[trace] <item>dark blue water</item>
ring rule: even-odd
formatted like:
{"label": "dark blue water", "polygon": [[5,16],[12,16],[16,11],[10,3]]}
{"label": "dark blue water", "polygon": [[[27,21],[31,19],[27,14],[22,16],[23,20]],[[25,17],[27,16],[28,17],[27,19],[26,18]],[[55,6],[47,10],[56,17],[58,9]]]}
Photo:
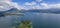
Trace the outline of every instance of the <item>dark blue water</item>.
{"label": "dark blue water", "polygon": [[16,25],[15,21],[16,22],[17,19],[18,21],[25,20],[31,20],[33,24],[33,28],[60,28],[60,14],[56,14],[48,13],[38,13],[28,12],[23,14],[25,15],[23,16],[10,16],[0,17],[0,28],[9,28],[14,25]]}

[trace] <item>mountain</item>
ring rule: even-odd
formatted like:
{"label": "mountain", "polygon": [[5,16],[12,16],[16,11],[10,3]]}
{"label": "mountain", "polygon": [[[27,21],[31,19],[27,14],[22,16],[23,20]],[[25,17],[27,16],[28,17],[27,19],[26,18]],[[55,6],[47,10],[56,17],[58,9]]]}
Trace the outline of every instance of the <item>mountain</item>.
{"label": "mountain", "polygon": [[15,12],[20,11],[16,8],[11,8],[11,9],[7,11],[9,12]]}
{"label": "mountain", "polygon": [[30,10],[27,10],[27,12],[38,12],[42,11],[42,9],[38,10],[39,9],[34,9]]}
{"label": "mountain", "polygon": [[54,8],[50,8],[52,9],[35,9],[27,10],[27,12],[35,12],[46,13],[60,13],[60,9]]}
{"label": "mountain", "polygon": [[12,8],[6,11],[0,11],[0,16],[4,16],[4,13],[9,12],[9,13],[14,12],[22,12],[20,13],[32,12],[43,13],[51,13],[60,14],[60,9],[56,8],[46,9],[34,9],[24,10],[26,9],[19,10],[16,8]]}
{"label": "mountain", "polygon": [[0,17],[6,16],[4,14],[8,12],[9,13],[13,13],[11,12],[15,13],[13,12],[18,12],[20,11],[16,8],[12,8],[6,11],[0,11]]}

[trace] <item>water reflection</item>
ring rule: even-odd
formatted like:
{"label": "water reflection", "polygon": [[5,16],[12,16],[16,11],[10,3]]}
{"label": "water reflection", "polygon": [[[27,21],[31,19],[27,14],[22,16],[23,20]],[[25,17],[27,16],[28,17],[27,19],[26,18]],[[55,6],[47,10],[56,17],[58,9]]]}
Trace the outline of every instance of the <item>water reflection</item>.
{"label": "water reflection", "polygon": [[60,28],[60,14],[56,14],[46,13],[39,13],[27,12],[29,13],[25,13],[24,16],[10,16],[0,17],[0,28],[11,28],[9,27],[16,24],[15,21],[17,20],[21,21],[22,20],[28,20],[28,19],[32,21],[33,23],[33,28]]}

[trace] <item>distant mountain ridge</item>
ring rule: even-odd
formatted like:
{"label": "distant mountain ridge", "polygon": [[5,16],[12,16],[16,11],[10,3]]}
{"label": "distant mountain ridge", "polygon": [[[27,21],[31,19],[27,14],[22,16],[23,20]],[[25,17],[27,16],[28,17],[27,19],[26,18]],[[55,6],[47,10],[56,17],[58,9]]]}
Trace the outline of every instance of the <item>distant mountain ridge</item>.
{"label": "distant mountain ridge", "polygon": [[20,11],[16,8],[12,8],[6,11],[1,11],[0,13],[0,17],[5,16],[5,14],[12,14],[10,13],[16,14],[20,14]]}
{"label": "distant mountain ridge", "polygon": [[12,8],[6,11],[0,11],[0,17],[5,15],[4,14],[4,13],[9,12],[9,13],[14,12],[18,12],[22,13],[31,12],[42,13],[49,13],[60,14],[60,9],[55,8],[47,9],[30,9],[32,10],[28,9],[30,10],[24,10],[26,9],[19,10],[16,8]]}
{"label": "distant mountain ridge", "polygon": [[12,8],[6,11],[0,12],[0,13],[7,12],[20,12],[24,13],[29,12],[35,12],[46,13],[60,13],[60,9],[55,8],[47,9],[30,9],[32,10],[28,9],[30,10],[24,10],[26,9],[19,10],[16,8]]}
{"label": "distant mountain ridge", "polygon": [[6,11],[15,12],[20,11],[16,8],[10,8],[12,9]]}
{"label": "distant mountain ridge", "polygon": [[36,12],[47,13],[60,13],[60,9],[56,9],[52,8],[53,9],[36,9],[28,10],[28,12]]}
{"label": "distant mountain ridge", "polygon": [[19,12],[20,11],[16,8],[12,8],[6,11],[0,11],[0,17],[5,16],[4,13],[10,12],[9,13],[15,12]]}

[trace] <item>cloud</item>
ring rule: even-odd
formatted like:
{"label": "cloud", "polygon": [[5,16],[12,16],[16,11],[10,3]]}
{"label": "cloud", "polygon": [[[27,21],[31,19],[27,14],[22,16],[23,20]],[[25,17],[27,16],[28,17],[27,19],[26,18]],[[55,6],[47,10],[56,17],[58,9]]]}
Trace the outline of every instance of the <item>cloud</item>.
{"label": "cloud", "polygon": [[48,4],[46,3],[42,3],[38,4],[35,2],[33,2],[29,3],[27,2],[24,4],[28,6],[26,6],[25,5],[26,9],[45,9],[49,8]]}
{"label": "cloud", "polygon": [[10,0],[0,0],[1,1],[12,1]]}
{"label": "cloud", "polygon": [[[53,4],[49,3],[51,4],[43,2],[43,0],[35,0],[37,1],[27,2],[25,4],[25,9],[28,9],[26,10],[31,9],[45,9],[56,8],[60,8],[60,3],[55,3]],[[43,3],[40,3],[41,2]],[[38,5],[38,3],[39,3],[39,4]]]}
{"label": "cloud", "polygon": [[[37,0],[32,2],[25,2],[24,6],[19,5],[17,2],[12,2],[12,0],[0,0],[0,9],[2,11],[8,10],[14,7],[14,8],[18,8],[20,11],[21,9],[29,10],[29,9],[50,9],[50,8],[60,8],[60,3],[56,3],[56,4],[48,4],[48,3],[42,2],[42,3],[39,3],[39,2],[41,2],[42,0]],[[40,4],[37,4],[37,2]],[[37,1],[37,2],[36,1]]]}
{"label": "cloud", "polygon": [[60,3],[56,3],[58,4],[50,4],[49,7],[54,8],[60,8]]}
{"label": "cloud", "polygon": [[22,7],[17,3],[16,2],[12,2],[12,0],[0,0],[0,11],[3,11],[8,10],[14,7],[14,8],[18,8],[19,10],[24,8]]}
{"label": "cloud", "polygon": [[25,5],[30,5],[28,6],[32,5],[36,5],[36,2],[26,2]]}
{"label": "cloud", "polygon": [[0,8],[5,8],[2,6],[0,6]]}
{"label": "cloud", "polygon": [[[25,9],[45,9],[56,8],[60,8],[60,3],[54,4],[42,3],[41,3],[37,5],[37,3],[35,2],[31,3],[33,2],[30,3],[26,2],[28,3],[24,5],[29,5],[25,7],[28,7]],[[34,3],[35,3],[35,4],[34,5]]]}
{"label": "cloud", "polygon": [[60,8],[60,3],[54,4],[53,4],[41,3],[41,5],[42,7],[47,9],[54,8]]}

